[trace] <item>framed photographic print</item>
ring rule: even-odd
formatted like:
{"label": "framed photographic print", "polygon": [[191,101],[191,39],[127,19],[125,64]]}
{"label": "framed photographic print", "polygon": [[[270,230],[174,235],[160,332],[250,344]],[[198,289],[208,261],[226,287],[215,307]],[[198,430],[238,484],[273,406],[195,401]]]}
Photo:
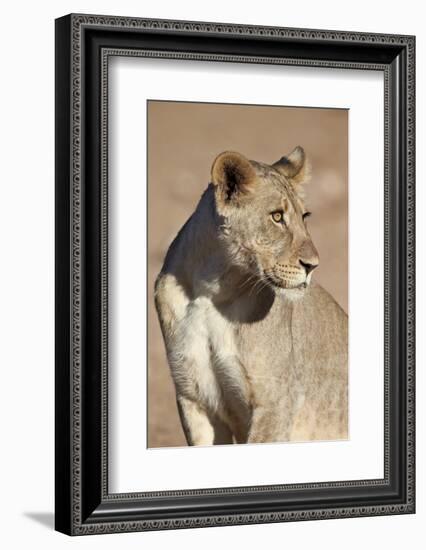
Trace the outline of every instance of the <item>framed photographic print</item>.
{"label": "framed photographic print", "polygon": [[414,158],[415,146],[414,37],[72,14],[56,20],[56,529],[70,535],[415,513],[414,408]]}

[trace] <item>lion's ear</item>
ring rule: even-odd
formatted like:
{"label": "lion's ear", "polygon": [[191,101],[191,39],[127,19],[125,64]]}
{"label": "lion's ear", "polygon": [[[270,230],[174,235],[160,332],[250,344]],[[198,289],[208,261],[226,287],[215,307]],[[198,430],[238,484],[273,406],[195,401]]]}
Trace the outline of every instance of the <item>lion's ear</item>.
{"label": "lion's ear", "polygon": [[256,179],[256,173],[254,168],[248,159],[239,153],[226,151],[218,155],[214,161],[212,166],[211,175],[212,182],[215,186],[217,195],[221,202],[226,203],[234,202],[238,201],[248,194],[252,189]]}
{"label": "lion's ear", "polygon": [[295,187],[297,191],[300,191],[300,186],[309,182],[311,175],[311,166],[309,161],[306,156],[303,147],[297,146],[288,156],[284,156],[278,161],[273,164],[273,167],[283,174],[290,183]]}

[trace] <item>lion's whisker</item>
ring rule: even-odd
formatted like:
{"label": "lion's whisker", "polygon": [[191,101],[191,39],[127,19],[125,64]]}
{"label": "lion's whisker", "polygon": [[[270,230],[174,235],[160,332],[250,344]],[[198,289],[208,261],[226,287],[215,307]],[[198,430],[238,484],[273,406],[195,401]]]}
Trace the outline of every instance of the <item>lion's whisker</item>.
{"label": "lion's whisker", "polygon": [[255,278],[256,276],[255,274],[251,274],[243,283],[238,286],[238,289],[242,289],[243,288]]}
{"label": "lion's whisker", "polygon": [[268,285],[267,281],[261,280],[262,284],[263,283],[258,290],[256,294],[256,296],[260,294],[259,293],[265,288],[269,286]]}
{"label": "lion's whisker", "polygon": [[253,286],[250,291],[249,296],[251,295],[253,291],[259,287],[260,284],[260,288],[259,291],[254,295],[257,296],[259,292],[262,288],[262,286],[264,283],[263,279],[261,278],[259,278]]}

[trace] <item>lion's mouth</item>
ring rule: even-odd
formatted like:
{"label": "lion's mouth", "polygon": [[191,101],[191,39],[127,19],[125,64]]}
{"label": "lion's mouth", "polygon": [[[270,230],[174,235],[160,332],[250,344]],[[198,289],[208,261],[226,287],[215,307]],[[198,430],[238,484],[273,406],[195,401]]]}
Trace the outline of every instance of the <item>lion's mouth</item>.
{"label": "lion's mouth", "polygon": [[269,275],[270,274],[265,273],[265,276],[266,280],[272,287],[277,288],[283,290],[290,290],[297,289],[302,290],[307,288],[308,286],[308,282],[306,281],[296,284],[291,283],[290,281],[286,282],[277,280]]}

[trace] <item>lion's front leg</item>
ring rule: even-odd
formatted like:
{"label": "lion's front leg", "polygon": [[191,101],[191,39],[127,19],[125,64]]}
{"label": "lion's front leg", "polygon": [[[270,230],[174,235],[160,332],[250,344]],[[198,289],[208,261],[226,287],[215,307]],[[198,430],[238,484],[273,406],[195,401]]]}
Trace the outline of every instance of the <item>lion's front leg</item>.
{"label": "lion's front leg", "polygon": [[211,419],[205,410],[197,403],[183,396],[178,396],[177,401],[178,409],[182,425],[188,445],[199,445],[204,446],[216,444],[226,444],[233,443],[232,433],[226,424],[218,418]]}
{"label": "lion's front leg", "polygon": [[206,412],[195,402],[183,396],[177,396],[177,404],[182,426],[188,445],[212,445],[214,441],[214,430]]}
{"label": "lion's front leg", "polygon": [[223,395],[212,364],[212,355],[208,327],[206,320],[206,304],[203,300],[190,302],[172,275],[159,275],[156,286],[156,305],[167,353],[168,362],[175,385],[178,410],[186,439],[189,445],[208,445],[233,443],[231,428],[224,422],[224,410]]}

